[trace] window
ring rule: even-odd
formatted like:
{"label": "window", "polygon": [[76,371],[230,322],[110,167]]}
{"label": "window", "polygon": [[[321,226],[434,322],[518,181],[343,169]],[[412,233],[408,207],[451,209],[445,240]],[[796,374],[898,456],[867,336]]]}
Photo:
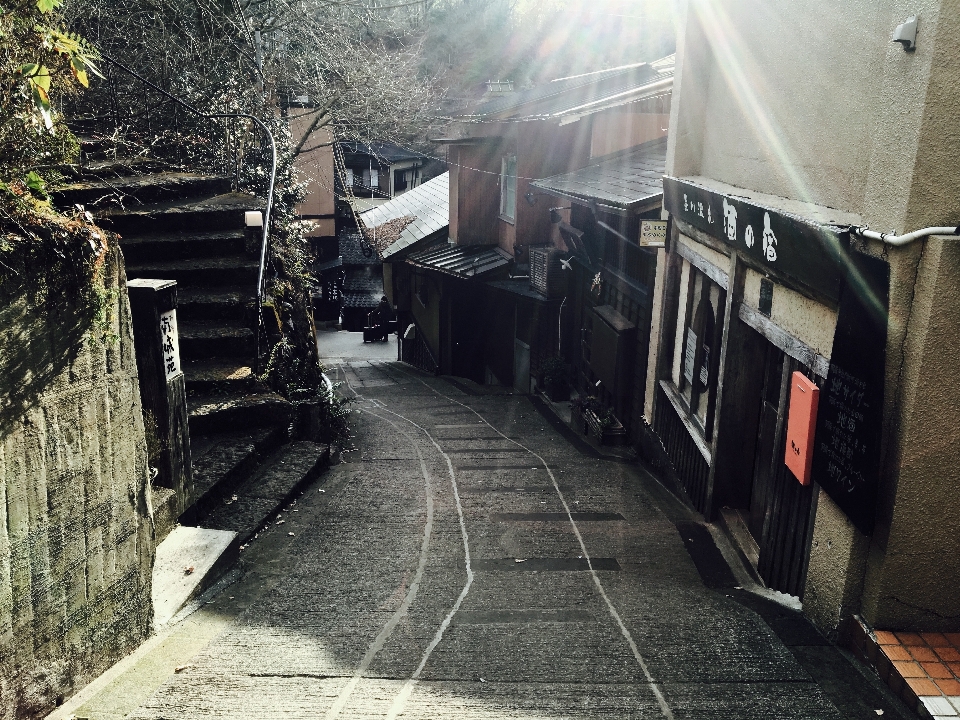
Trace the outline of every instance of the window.
{"label": "window", "polygon": [[345,186],[352,187],[354,183],[354,171],[347,167],[346,172]]}
{"label": "window", "polygon": [[702,432],[706,441],[712,439],[724,309],[726,300],[725,290],[684,259],[681,274],[676,331],[671,379],[693,425]]}
{"label": "window", "polygon": [[511,221],[515,220],[516,210],[517,166],[517,159],[515,155],[504,156],[502,160],[501,183],[500,182],[501,192],[500,214],[503,219]]}
{"label": "window", "polygon": [[379,173],[378,169],[374,168],[370,170],[370,180],[369,185],[373,188],[379,188]]}

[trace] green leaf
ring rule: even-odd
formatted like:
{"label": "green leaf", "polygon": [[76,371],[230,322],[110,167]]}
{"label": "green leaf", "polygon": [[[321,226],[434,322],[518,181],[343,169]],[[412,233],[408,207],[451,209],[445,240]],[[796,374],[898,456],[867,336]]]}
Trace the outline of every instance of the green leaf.
{"label": "green leaf", "polygon": [[48,95],[51,85],[51,77],[48,69],[44,66],[40,66],[37,72],[31,76],[30,75],[29,81],[33,84],[35,88],[39,88],[44,91],[44,95]]}
{"label": "green leaf", "polygon": [[33,63],[26,63],[18,69],[19,74],[26,77],[30,77],[36,75],[40,68],[39,64]]}
{"label": "green leaf", "polygon": [[49,93],[41,86],[35,83],[32,85],[33,94],[33,98],[36,106],[42,111],[49,111],[50,105]]}
{"label": "green leaf", "polygon": [[49,198],[46,189],[46,184],[44,179],[34,171],[30,171],[24,179],[24,183],[31,192],[33,194],[43,199]]}
{"label": "green leaf", "polygon": [[48,13],[61,5],[64,0],[37,0],[36,4],[38,10],[42,13]]}
{"label": "green leaf", "polygon": [[78,58],[75,57],[71,59],[70,67],[73,74],[77,81],[84,87],[89,87],[89,80],[85,64]]}

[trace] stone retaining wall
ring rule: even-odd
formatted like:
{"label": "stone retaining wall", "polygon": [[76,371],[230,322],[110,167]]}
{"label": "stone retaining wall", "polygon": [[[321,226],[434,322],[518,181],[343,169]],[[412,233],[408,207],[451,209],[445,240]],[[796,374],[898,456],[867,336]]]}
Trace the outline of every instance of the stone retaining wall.
{"label": "stone retaining wall", "polygon": [[115,249],[107,258],[110,322],[106,339],[96,339],[90,325],[67,312],[31,308],[26,298],[0,306],[0,720],[41,717],[140,643],[149,634],[152,615],[151,576],[155,547],[149,499],[146,447],[122,257]]}

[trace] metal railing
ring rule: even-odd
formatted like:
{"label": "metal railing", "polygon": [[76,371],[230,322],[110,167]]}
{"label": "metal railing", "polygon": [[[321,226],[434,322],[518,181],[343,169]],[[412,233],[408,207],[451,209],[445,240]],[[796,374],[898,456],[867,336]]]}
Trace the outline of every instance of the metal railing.
{"label": "metal railing", "polygon": [[[182,99],[178,98],[122,63],[102,53],[100,57],[104,60],[200,118],[211,121],[234,119],[245,119],[255,124],[267,137],[269,144],[271,164],[263,223],[256,296],[257,302],[257,321],[254,366],[254,372],[259,374],[261,333],[263,325],[262,309],[265,291],[265,273],[269,250],[269,232],[277,169],[277,154],[274,136],[266,124],[254,115],[243,113],[205,113]],[[235,181],[239,182],[239,157],[234,160]],[[236,154],[231,150],[231,156]]]}
{"label": "metal railing", "polygon": [[423,336],[423,332],[415,320],[411,323],[415,329],[415,336],[409,339],[401,338],[401,360],[425,372],[435,375],[440,374],[440,365]]}

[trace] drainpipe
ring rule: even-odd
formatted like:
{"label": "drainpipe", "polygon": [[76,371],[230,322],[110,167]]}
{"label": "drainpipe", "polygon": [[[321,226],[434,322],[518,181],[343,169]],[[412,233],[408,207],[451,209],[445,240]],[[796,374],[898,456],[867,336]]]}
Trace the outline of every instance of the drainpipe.
{"label": "drainpipe", "polygon": [[850,232],[859,237],[872,240],[878,240],[892,246],[903,246],[915,240],[935,235],[960,235],[960,227],[929,227],[901,235],[895,235],[891,233],[881,233],[870,230],[864,226],[850,226]]}

